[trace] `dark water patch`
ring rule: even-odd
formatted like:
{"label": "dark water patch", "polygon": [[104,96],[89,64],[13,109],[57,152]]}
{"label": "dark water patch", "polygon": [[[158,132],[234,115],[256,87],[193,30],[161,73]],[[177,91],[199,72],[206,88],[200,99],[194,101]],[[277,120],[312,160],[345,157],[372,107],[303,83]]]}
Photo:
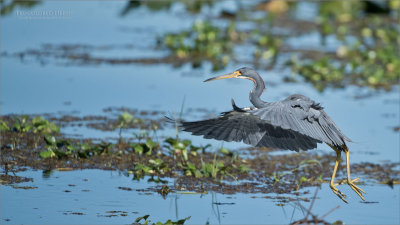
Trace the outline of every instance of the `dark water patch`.
{"label": "dark water patch", "polygon": [[106,211],[104,215],[99,215],[99,214],[96,216],[101,217],[114,217],[123,216],[125,216],[123,217],[128,216],[128,212],[124,211],[114,210],[108,210],[110,211]]}
{"label": "dark water patch", "polygon": [[131,191],[134,189],[127,187],[118,187],[118,189],[127,191]]}
{"label": "dark water patch", "polygon": [[393,126],[393,131],[397,132],[400,131],[400,126],[395,126],[394,128]]}
{"label": "dark water patch", "polygon": [[367,204],[377,204],[380,202],[374,201],[364,201],[360,203]]}
{"label": "dark water patch", "polygon": [[[0,181],[2,185],[9,184],[7,185],[18,183],[28,182],[32,182],[33,180],[32,178],[22,177],[14,175],[4,174],[0,174]],[[15,187],[17,187],[16,185]]]}
{"label": "dark water patch", "polygon": [[39,187],[33,186],[20,186],[12,185],[13,188],[18,189],[22,189],[26,190],[31,189],[36,189]]}

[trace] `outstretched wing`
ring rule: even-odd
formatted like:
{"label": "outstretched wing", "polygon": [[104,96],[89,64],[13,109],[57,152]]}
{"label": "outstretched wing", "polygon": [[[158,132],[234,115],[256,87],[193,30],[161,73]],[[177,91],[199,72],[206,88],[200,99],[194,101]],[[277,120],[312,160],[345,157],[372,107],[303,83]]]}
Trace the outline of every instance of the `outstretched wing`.
{"label": "outstretched wing", "polygon": [[344,145],[346,141],[352,141],[345,136],[325,112],[321,106],[307,97],[300,95],[292,95],[280,102],[266,103],[266,106],[262,108],[249,111],[251,114],[256,116],[267,123],[281,128],[287,130],[291,130],[315,139],[332,145],[339,146]]}
{"label": "outstretched wing", "polygon": [[318,140],[290,129],[284,129],[279,126],[275,126],[261,119],[260,117],[253,114],[254,109],[244,108],[239,108],[233,103],[234,110],[228,112],[222,113],[219,117],[206,120],[189,122],[183,121],[179,122],[184,131],[190,132],[194,135],[200,135],[207,139],[212,139],[228,141],[234,141],[238,142],[243,141],[244,143],[259,147],[263,146],[268,147],[293,150],[297,151],[302,150],[306,150],[316,148],[317,144],[322,142]]}

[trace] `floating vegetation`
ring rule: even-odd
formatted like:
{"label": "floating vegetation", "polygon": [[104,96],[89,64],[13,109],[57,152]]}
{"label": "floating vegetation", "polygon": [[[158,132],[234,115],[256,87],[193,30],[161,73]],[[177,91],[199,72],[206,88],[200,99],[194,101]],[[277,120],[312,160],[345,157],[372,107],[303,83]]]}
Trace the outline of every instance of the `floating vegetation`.
{"label": "floating vegetation", "polygon": [[[344,87],[348,84],[388,90],[395,84],[397,84],[400,77],[400,58],[398,45],[400,47],[400,29],[398,25],[396,17],[398,13],[399,5],[391,4],[386,11],[381,11],[379,16],[371,15],[378,12],[369,12],[365,2],[330,1],[321,3],[319,20],[320,30],[323,35],[335,35],[338,40],[342,43],[337,49],[335,55],[327,54],[319,58],[313,58],[299,62],[296,59],[291,61],[293,71],[299,74],[321,91],[327,86],[334,87]],[[387,16],[382,16],[383,12]],[[361,15],[362,19],[358,19]]]}
{"label": "floating vegetation", "polygon": [[261,59],[262,60],[268,60],[269,62],[270,67],[274,66],[277,60],[278,54],[282,45],[282,37],[277,36],[270,33],[267,33],[263,34],[258,31],[254,31],[252,34],[256,44],[256,49],[254,53],[254,57],[259,63]]}
{"label": "floating vegetation", "polygon": [[393,23],[391,28],[387,26],[382,22],[377,22],[376,26],[382,27],[374,30],[365,27],[360,31],[363,38],[357,39],[350,44],[347,41],[337,49],[335,59],[324,55],[322,58],[300,63],[296,60],[292,60],[292,69],[314,85],[318,90],[322,91],[326,86],[337,87],[343,87],[350,83],[359,86],[368,86],[374,88],[389,90],[393,85],[397,83],[400,77],[400,62],[398,50],[395,46],[399,46],[400,42],[398,26],[397,29]]}
{"label": "floating vegetation", "polygon": [[191,218],[190,216],[186,218],[179,220],[176,221],[168,220],[167,221],[163,223],[161,222],[151,223],[151,220],[148,220],[148,219],[150,215],[144,215],[146,216],[139,217],[136,219],[134,224],[142,224],[149,225],[147,224],[156,225],[183,225],[185,222]]}
{"label": "floating vegetation", "polygon": [[[144,179],[162,185],[151,191],[160,193],[164,197],[171,192],[196,193],[204,193],[210,191],[229,193],[245,192],[250,193],[298,193],[303,187],[318,186],[322,183],[327,182],[330,178],[334,155],[329,153],[322,155],[306,153],[298,153],[278,155],[272,155],[268,152],[261,149],[241,150],[242,152],[251,151],[250,156],[244,159],[237,153],[226,148],[212,149],[211,145],[201,146],[194,145],[190,140],[167,137],[157,141],[150,137],[110,141],[85,138],[75,139],[69,138],[62,134],[57,126],[41,117],[19,116],[1,117],[2,131],[2,141],[1,145],[2,159],[1,163],[7,173],[1,176],[1,183],[7,185],[28,180],[6,174],[28,167],[44,170],[43,175],[48,177],[53,170],[66,171],[77,169],[93,168],[122,171],[123,174],[136,180]],[[399,183],[400,175],[398,168],[399,163],[374,164],[370,163],[352,164],[352,172],[381,183],[395,185]],[[164,178],[174,178],[174,186],[168,185],[169,181]],[[132,190],[127,187],[118,187],[122,190]]]}
{"label": "floating vegetation", "polygon": [[22,116],[16,116],[12,118],[9,124],[2,120],[0,120],[0,131],[2,131],[7,132],[7,131],[24,133],[31,132],[37,134],[35,133],[47,134],[54,133],[58,133],[60,132],[60,128],[56,125],[55,124],[44,119],[40,116],[37,116],[31,119],[29,116],[25,115],[20,115]]}
{"label": "floating vegetation", "polygon": [[[221,70],[232,62],[236,64],[251,64],[255,67],[267,70],[291,65],[293,75],[284,76],[285,81],[297,81],[297,75],[303,77],[305,81],[313,84],[315,88],[321,91],[328,87],[343,88],[348,85],[365,86],[375,89],[390,90],[393,86],[398,84],[400,69],[399,55],[400,33],[397,18],[400,5],[398,0],[391,0],[379,4],[369,1],[340,1],[310,2],[317,8],[317,13],[312,20],[307,21],[296,18],[297,2],[273,1],[267,3],[251,4],[244,11],[236,12],[221,11],[220,20],[228,20],[223,23],[215,23],[215,19],[198,20],[188,29],[176,32],[167,32],[156,37],[157,43],[154,49],[168,49],[170,54],[162,57],[148,58],[129,57],[123,58],[94,56],[92,51],[108,51],[116,48],[132,49],[137,47],[131,44],[96,46],[81,44],[44,44],[38,49],[29,49],[25,51],[14,53],[2,52],[2,56],[12,56],[17,57],[24,61],[29,57],[37,58],[40,63],[46,64],[53,58],[58,64],[75,65],[110,64],[114,65],[135,63],[150,64],[168,63],[177,66],[181,66],[186,63],[191,63],[194,68],[201,67],[204,62],[210,62],[213,66],[212,70]],[[153,10],[168,9],[174,4],[183,4],[188,12],[199,13],[203,7],[214,4],[210,1],[152,2],[129,1],[121,15],[124,15],[134,8],[144,5]],[[287,38],[300,37],[311,33],[319,34],[321,43],[316,43],[313,49],[302,49],[302,47],[292,47]],[[328,38],[339,43],[335,51],[326,50]],[[260,16],[254,17],[251,10],[259,10]],[[242,56],[243,51],[236,51],[244,48],[250,51]],[[284,59],[278,61],[278,56]]]}
{"label": "floating vegetation", "polygon": [[193,25],[190,30],[176,33],[168,33],[159,38],[159,43],[170,50],[174,56],[176,56],[179,60],[192,62],[192,66],[195,68],[201,66],[203,61],[210,61],[213,65],[213,70],[220,70],[226,66],[232,56],[233,46],[234,42],[240,41],[241,36],[236,30],[235,23],[232,22],[227,28],[221,28],[213,25],[208,21],[196,21]]}

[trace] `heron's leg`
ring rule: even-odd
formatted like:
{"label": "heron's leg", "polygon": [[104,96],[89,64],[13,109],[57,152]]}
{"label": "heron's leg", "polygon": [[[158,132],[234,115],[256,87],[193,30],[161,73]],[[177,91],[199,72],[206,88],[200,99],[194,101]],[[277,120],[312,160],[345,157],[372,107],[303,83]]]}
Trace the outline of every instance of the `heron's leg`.
{"label": "heron's leg", "polygon": [[349,155],[349,151],[346,146],[345,149],[346,158],[347,170],[347,182],[350,187],[359,195],[362,200],[365,200],[362,194],[363,193],[367,193],[353,183],[359,179],[360,178],[356,178],[353,180],[351,180],[350,175],[350,168]]}
{"label": "heron's leg", "polygon": [[330,145],[331,148],[334,149],[337,155],[336,158],[334,168],[331,179],[330,183],[330,187],[335,194],[342,200],[346,203],[348,202],[345,199],[346,195],[345,195],[335,187],[339,184],[335,184],[334,182],[338,167],[339,164],[341,159],[341,151],[337,149]]}

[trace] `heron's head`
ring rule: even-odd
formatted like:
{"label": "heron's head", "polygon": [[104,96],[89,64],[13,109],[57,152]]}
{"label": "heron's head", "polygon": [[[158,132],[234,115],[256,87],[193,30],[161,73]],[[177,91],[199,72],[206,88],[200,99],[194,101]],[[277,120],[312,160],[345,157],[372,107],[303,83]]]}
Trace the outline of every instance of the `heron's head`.
{"label": "heron's head", "polygon": [[206,82],[216,80],[231,78],[235,78],[248,79],[253,81],[259,76],[258,74],[254,69],[246,67],[243,67],[231,73],[215,77],[211,78],[208,79],[203,82]]}

